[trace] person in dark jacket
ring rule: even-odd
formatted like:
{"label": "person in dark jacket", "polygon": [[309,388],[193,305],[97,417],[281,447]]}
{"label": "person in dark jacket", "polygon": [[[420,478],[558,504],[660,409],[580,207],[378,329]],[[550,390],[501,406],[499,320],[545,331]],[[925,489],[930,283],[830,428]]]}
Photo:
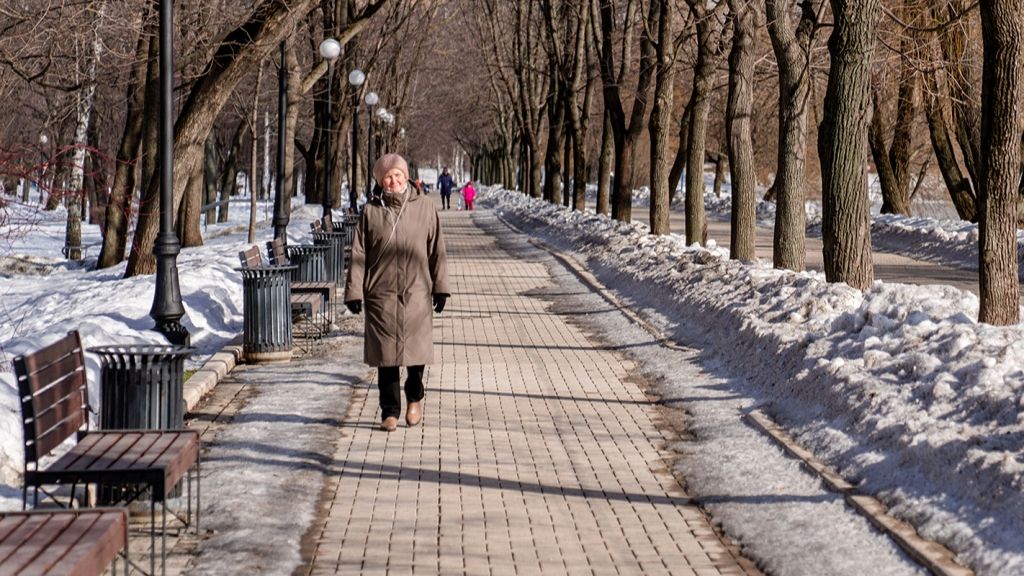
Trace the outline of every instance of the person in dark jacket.
{"label": "person in dark jacket", "polygon": [[434,360],[432,314],[441,314],[450,295],[445,244],[436,207],[408,180],[408,163],[398,154],[385,154],[376,163],[372,172],[382,188],[365,206],[354,234],[350,265],[347,272],[344,302],[353,314],[365,312],[364,362],[378,369],[382,429],[390,432],[396,429],[401,410],[400,367],[406,367],[407,377],[404,388],[407,402],[406,421],[409,426],[417,426],[423,417],[424,366]]}
{"label": "person in dark jacket", "polygon": [[439,189],[442,202],[442,208],[446,210],[450,208],[450,199],[454,186],[454,182],[451,175],[449,173],[448,167],[443,167],[442,174],[438,177],[437,184]]}

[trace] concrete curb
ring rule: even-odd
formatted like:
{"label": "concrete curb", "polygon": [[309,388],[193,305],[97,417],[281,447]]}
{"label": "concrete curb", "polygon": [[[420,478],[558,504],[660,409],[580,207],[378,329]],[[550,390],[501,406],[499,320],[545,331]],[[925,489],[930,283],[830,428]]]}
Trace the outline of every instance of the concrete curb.
{"label": "concrete curb", "polygon": [[203,397],[213,389],[243,358],[243,351],[241,343],[241,336],[240,334],[211,357],[184,383],[183,395],[186,407],[186,413],[192,412]]}

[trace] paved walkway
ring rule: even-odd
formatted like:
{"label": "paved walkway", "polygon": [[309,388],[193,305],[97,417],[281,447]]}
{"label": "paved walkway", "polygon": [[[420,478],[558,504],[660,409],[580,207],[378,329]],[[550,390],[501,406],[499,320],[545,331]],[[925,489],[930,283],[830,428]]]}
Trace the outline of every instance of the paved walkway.
{"label": "paved walkway", "polygon": [[691,503],[672,474],[666,441],[656,424],[656,407],[636,383],[633,364],[621,353],[594,341],[571,323],[570,316],[553,313],[538,292],[554,285],[542,256],[486,213],[443,212],[454,298],[435,324],[437,362],[428,369],[424,425],[410,429],[403,424],[393,433],[378,431],[377,393],[373,388],[358,388],[342,423],[342,437],[332,467],[339,472],[328,479],[322,517],[314,524],[309,573],[470,574],[757,574],[755,567],[715,533],[703,513]]}

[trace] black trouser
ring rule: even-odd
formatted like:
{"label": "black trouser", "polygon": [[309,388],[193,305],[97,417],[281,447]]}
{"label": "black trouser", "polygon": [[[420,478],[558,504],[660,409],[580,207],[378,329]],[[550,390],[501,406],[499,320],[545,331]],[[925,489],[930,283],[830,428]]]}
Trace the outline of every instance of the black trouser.
{"label": "black trouser", "polygon": [[[380,395],[381,419],[383,420],[389,417],[398,417],[401,412],[400,377],[400,367],[378,367],[378,384]],[[422,400],[424,396],[423,376],[424,372],[424,366],[407,366],[407,377],[404,388],[407,401],[414,402]]]}
{"label": "black trouser", "polygon": [[443,209],[450,209],[450,202],[451,192],[446,193],[442,191],[441,196]]}

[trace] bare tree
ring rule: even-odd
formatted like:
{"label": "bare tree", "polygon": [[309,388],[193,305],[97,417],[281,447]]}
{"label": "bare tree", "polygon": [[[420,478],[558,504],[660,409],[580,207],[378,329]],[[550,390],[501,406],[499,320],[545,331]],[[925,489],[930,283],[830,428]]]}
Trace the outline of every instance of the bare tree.
{"label": "bare tree", "polygon": [[870,66],[880,12],[879,0],[831,0],[835,25],[829,41],[831,64],[825,100],[825,114],[819,130],[818,146],[822,167],[824,269],[829,282],[844,282],[855,288],[866,290],[873,281],[869,204],[867,196],[866,152],[870,109]]}
{"label": "bare tree", "polygon": [[1000,325],[1016,324],[1019,320],[1019,289],[1016,231],[1016,216],[1021,173],[1021,135],[1024,128],[1024,111],[1020,104],[1024,91],[1024,0],[981,0],[981,17],[985,54],[982,88],[982,106],[980,166],[979,222],[980,240],[980,321]]}
{"label": "bare tree", "polygon": [[726,114],[727,137],[732,186],[731,231],[730,256],[735,259],[750,260],[755,259],[755,215],[756,211],[755,174],[751,125],[751,118],[753,111],[753,83],[755,38],[762,11],[758,0],[729,0],[728,5],[732,14],[733,30],[733,42],[729,57],[729,93]]}
{"label": "bare tree", "polygon": [[686,240],[688,244],[699,243],[703,244],[706,240],[706,221],[703,196],[704,192],[703,174],[711,99],[718,64],[724,52],[723,35],[725,27],[725,11],[728,6],[727,2],[720,2],[710,7],[702,0],[686,0],[696,23],[697,56],[690,102],[690,117],[688,123],[685,197],[686,219]]}
{"label": "bare tree", "polygon": [[651,144],[650,157],[650,233],[662,235],[670,233],[670,191],[668,153],[669,128],[672,123],[675,75],[675,48],[672,23],[675,14],[674,3],[669,0],[652,0],[650,12],[647,20],[649,25],[657,25],[657,37],[651,40],[655,50],[656,78],[652,110],[649,126]]}
{"label": "bare tree", "polygon": [[[639,0],[626,0],[624,16],[616,14],[615,3],[610,1],[600,2],[600,65],[605,109],[609,115],[614,145],[614,174],[611,203],[612,218],[627,222],[631,220],[632,195],[631,185],[634,173],[634,147],[644,128],[648,93],[654,77],[654,49],[647,34],[640,35],[639,71],[628,126],[623,101],[622,88],[630,74],[631,51],[636,22],[641,7]],[[617,65],[615,55],[615,33],[620,22],[622,39],[620,56]]]}
{"label": "bare tree", "polygon": [[776,175],[773,187],[777,201],[773,243],[773,262],[775,267],[799,271],[805,268],[805,237],[806,233],[805,190],[808,115],[811,109],[810,72],[810,56],[818,19],[824,0],[803,0],[799,2],[800,18],[794,29],[790,16],[795,0],[765,0],[768,28],[779,71],[779,128]]}
{"label": "bare tree", "polygon": [[152,18],[154,2],[150,0],[145,3],[145,9],[142,14],[136,43],[135,60],[126,89],[127,112],[116,158],[115,172],[109,200],[106,206],[102,248],[97,263],[97,268],[106,268],[117,264],[124,260],[127,240],[128,224],[131,213],[131,200],[136,182],[137,163],[143,134],[143,111],[145,96],[146,71],[148,67],[150,44],[156,42],[156,20]]}
{"label": "bare tree", "polygon": [[[913,148],[914,122],[920,108],[920,80],[916,63],[911,61],[918,43],[914,29],[900,29],[899,34],[898,66],[895,117],[891,122],[888,107],[883,103],[887,100],[889,67],[880,67],[872,88],[872,113],[869,131],[869,144],[879,179],[883,200],[881,213],[911,215],[910,161]],[[896,10],[908,22],[915,24],[915,18],[906,18],[910,12],[903,3]]]}

